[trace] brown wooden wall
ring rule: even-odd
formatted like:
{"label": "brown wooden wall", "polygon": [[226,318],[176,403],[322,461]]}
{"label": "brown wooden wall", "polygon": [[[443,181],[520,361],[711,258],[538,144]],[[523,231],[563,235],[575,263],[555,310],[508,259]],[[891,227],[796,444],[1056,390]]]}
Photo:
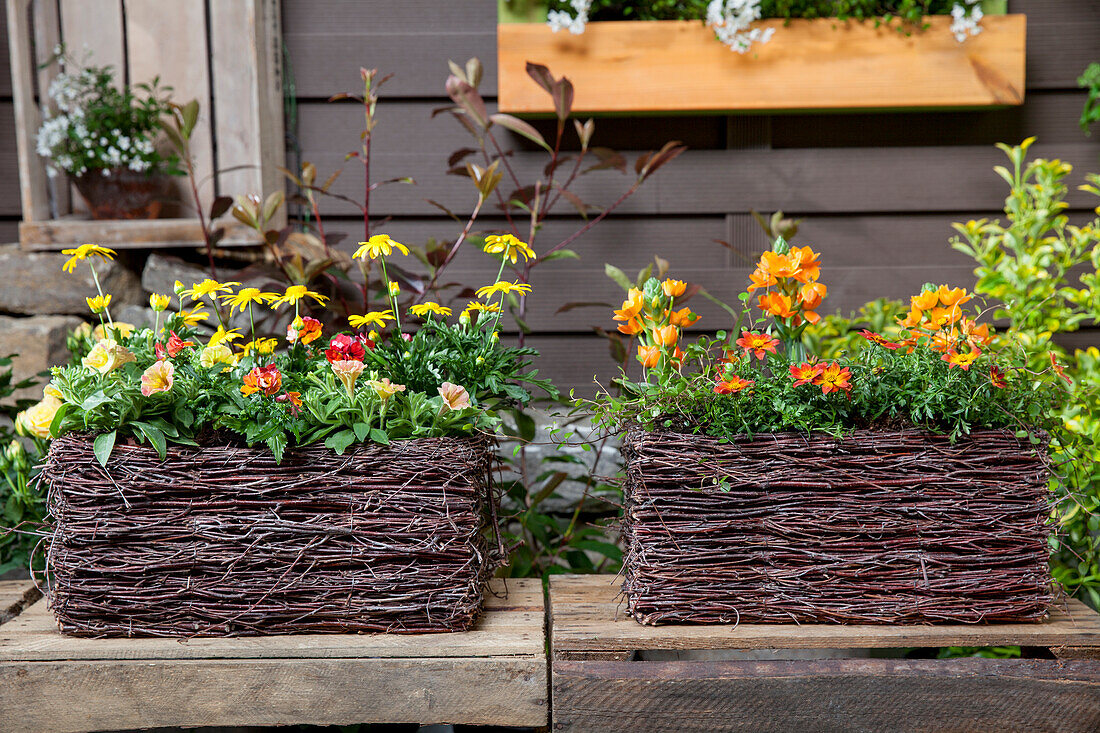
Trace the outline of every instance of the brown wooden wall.
{"label": "brown wooden wall", "polygon": [[[538,333],[531,341],[544,350],[544,369],[564,384],[589,385],[594,372],[610,373],[605,342],[591,334],[591,325],[610,326],[609,314],[599,309],[554,313],[564,302],[621,300],[618,289],[602,273],[605,261],[635,272],[656,253],[670,260],[678,278],[697,282],[731,302],[746,282],[748,259],[766,243],[747,212],[780,210],[805,219],[798,239],[823,252],[823,279],[831,288],[825,311],[848,311],[877,296],[905,297],[926,281],[972,284],[972,264],[948,246],[953,221],[997,214],[1005,194],[1003,182],[990,170],[1003,156],[992,144],[1037,135],[1037,154],[1061,157],[1076,165],[1075,183],[1086,170],[1100,170],[1100,134],[1087,139],[1076,125],[1084,97],[1074,80],[1089,62],[1100,59],[1100,4],[1091,0],[1010,0],[1010,11],[1028,14],[1027,103],[1021,108],[976,112],[599,118],[595,143],[627,151],[647,150],[671,138],[689,143],[691,150],[662,171],[614,216],[576,242],[583,259],[551,263],[536,270],[530,324]],[[438,3],[434,0],[284,0],[284,31],[297,88],[301,153],[324,171],[340,166],[344,152],[355,149],[362,118],[357,108],[324,101],[333,92],[355,89],[358,66],[377,67],[396,75],[385,88],[376,143],[378,176],[413,175],[418,187],[393,187],[373,201],[374,212],[395,217],[385,229],[399,239],[454,238],[458,228],[425,200],[434,199],[463,212],[472,204],[467,181],[442,174],[449,151],[470,144],[466,133],[448,116],[431,117],[432,110],[447,103],[443,90],[447,60],[480,56],[487,68],[481,91],[490,98],[495,90],[495,0]],[[616,172],[591,175],[579,189],[592,202],[610,203],[629,182]],[[543,250],[579,226],[575,215],[552,221],[538,239]],[[348,207],[330,206],[330,227],[348,231],[354,239],[361,227]],[[350,169],[337,188],[346,195],[361,195],[360,177]],[[725,326],[716,309],[699,302],[706,328]],[[521,151],[516,165],[530,171],[539,154]],[[473,276],[479,262],[473,253],[461,262],[463,276]],[[737,253],[718,246],[714,239],[732,241]],[[1074,193],[1074,207],[1086,206],[1087,197]]]}

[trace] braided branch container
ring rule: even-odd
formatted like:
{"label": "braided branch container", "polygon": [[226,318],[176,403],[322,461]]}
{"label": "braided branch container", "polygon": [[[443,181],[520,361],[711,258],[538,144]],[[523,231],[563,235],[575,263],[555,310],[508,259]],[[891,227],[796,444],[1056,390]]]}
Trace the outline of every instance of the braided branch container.
{"label": "braided branch container", "polygon": [[485,438],[418,439],[357,446],[341,456],[319,445],[287,451],[280,466],[268,451],[220,444],[198,448],[171,447],[163,463],[150,447],[118,444],[105,471],[94,458],[91,436],[68,435],[53,441],[42,473],[49,484],[49,505],[56,522],[47,555],[51,605],[63,633],[84,636],[216,636],[383,631],[412,633],[466,630],[475,622],[482,607],[484,583],[502,559],[498,543],[489,542],[497,527],[492,487],[493,443]]}
{"label": "braided branch container", "polygon": [[705,436],[635,431],[626,435],[623,452],[627,470],[623,527],[626,546],[624,592],[629,612],[641,623],[829,622],[862,624],[1041,621],[1053,600],[1048,564],[1049,496],[1044,456],[1006,430],[980,430],[952,445],[946,437],[915,431],[864,430],[840,440],[822,435],[770,434],[724,442]]}

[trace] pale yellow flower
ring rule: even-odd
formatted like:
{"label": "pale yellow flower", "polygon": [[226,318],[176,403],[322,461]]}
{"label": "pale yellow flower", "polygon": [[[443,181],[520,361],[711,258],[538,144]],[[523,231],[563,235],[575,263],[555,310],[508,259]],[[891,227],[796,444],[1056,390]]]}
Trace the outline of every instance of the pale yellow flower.
{"label": "pale yellow flower", "polygon": [[343,384],[348,395],[349,399],[354,397],[354,390],[356,381],[365,368],[363,362],[355,360],[338,360],[331,363],[331,369]]}
{"label": "pale yellow flower", "polygon": [[159,360],[145,370],[140,379],[141,383],[141,394],[146,397],[159,392],[169,392],[173,386],[174,380],[174,366],[170,360]]}
{"label": "pale yellow flower", "polygon": [[71,255],[70,259],[63,264],[62,269],[71,274],[73,273],[77,262],[86,260],[88,257],[95,256],[108,260],[113,260],[116,253],[114,250],[93,244],[85,243],[74,249],[61,250],[63,255]]}
{"label": "pale yellow flower", "polygon": [[92,329],[91,334],[92,338],[98,341],[107,338],[115,338],[119,340],[124,340],[130,336],[135,329],[134,325],[126,322],[116,321],[112,324],[101,324],[97,325]]}
{"label": "pale yellow flower", "polygon": [[464,387],[449,382],[445,382],[438,388],[438,392],[443,402],[443,410],[460,410],[470,406],[471,402],[468,392]]}
{"label": "pale yellow flower", "polygon": [[51,381],[46,384],[43,389],[43,397],[53,397],[59,399],[63,399],[63,396],[59,388]]}
{"label": "pale yellow flower", "polygon": [[378,234],[370,237],[368,241],[364,242],[359,242],[359,246],[354,255],[355,258],[365,259],[369,257],[371,259],[376,259],[382,256],[389,256],[395,248],[403,255],[408,255],[409,251],[406,246],[395,241],[389,235],[383,234]]}
{"label": "pale yellow flower", "polygon": [[406,386],[401,384],[394,384],[387,377],[380,380],[372,380],[368,383],[375,391],[383,403],[387,402],[392,396],[398,392],[402,392],[406,391]]}
{"label": "pale yellow flower", "polygon": [[170,296],[161,294],[154,293],[149,295],[149,304],[151,309],[155,312],[161,312],[165,311],[170,303]]}
{"label": "pale yellow flower", "polygon": [[223,364],[230,366],[234,365],[237,361],[230,348],[223,343],[218,343],[206,346],[200,353],[200,365],[205,368],[210,368],[216,365]]}
{"label": "pale yellow flower", "polygon": [[17,414],[15,421],[16,432],[21,435],[26,435],[45,439],[50,437],[50,426],[58,410],[62,406],[62,401],[56,397],[47,395],[39,402],[24,411]]}
{"label": "pale yellow flower", "polygon": [[98,372],[105,375],[123,364],[136,361],[136,357],[128,350],[112,339],[105,339],[98,342],[89,353],[82,360],[82,365],[89,370]]}
{"label": "pale yellow flower", "polygon": [[509,234],[502,235],[490,235],[485,238],[484,252],[492,254],[501,254],[503,259],[509,259],[512,264],[517,264],[518,255],[522,255],[525,261],[535,258],[535,254],[528,244]]}

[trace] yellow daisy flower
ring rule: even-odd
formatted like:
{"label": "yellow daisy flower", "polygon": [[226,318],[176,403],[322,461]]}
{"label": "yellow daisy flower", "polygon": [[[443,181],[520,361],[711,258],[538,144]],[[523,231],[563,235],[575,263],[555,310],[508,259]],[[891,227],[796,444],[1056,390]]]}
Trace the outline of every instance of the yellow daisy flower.
{"label": "yellow daisy flower", "polygon": [[354,328],[359,329],[368,326],[375,325],[385,328],[387,321],[396,320],[391,310],[380,311],[370,312],[364,315],[353,315],[348,318],[349,324]]}
{"label": "yellow daisy flower", "polygon": [[318,293],[309,290],[307,286],[299,285],[294,285],[287,288],[284,295],[273,298],[269,303],[273,308],[285,303],[291,305],[295,305],[305,297],[311,298],[316,302],[323,305],[328,298]]}
{"label": "yellow daisy flower", "polygon": [[240,356],[247,356],[254,348],[258,354],[264,355],[273,353],[278,344],[278,340],[274,338],[269,338],[265,339],[258,339],[245,343],[240,346],[241,349]]}
{"label": "yellow daisy flower", "polygon": [[399,283],[395,281],[390,281],[388,287],[389,295],[394,298],[400,294],[401,290]]}
{"label": "yellow daisy flower", "polygon": [[409,251],[406,246],[395,241],[389,235],[383,234],[378,234],[370,237],[368,241],[364,242],[359,242],[359,248],[354,252],[354,257],[364,259],[368,258],[372,259],[376,259],[382,256],[389,256],[395,248],[403,255],[408,255]]}
{"label": "yellow daisy flower", "polygon": [[63,255],[69,255],[70,259],[66,261],[62,267],[63,271],[73,274],[77,261],[83,261],[92,256],[96,256],[108,260],[113,260],[116,252],[112,249],[93,244],[85,243],[74,249],[69,249],[61,251]]}
{"label": "yellow daisy flower", "polygon": [[192,288],[182,290],[180,296],[189,296],[194,302],[208,296],[214,297],[219,293],[231,293],[231,286],[240,285],[240,283],[235,281],[220,283],[207,277],[203,282],[199,283],[193,284]]}
{"label": "yellow daisy flower", "polygon": [[179,314],[184,323],[189,326],[194,326],[201,322],[209,319],[209,313],[204,310],[204,305],[201,302],[197,307],[187,310],[181,310]]}
{"label": "yellow daisy flower", "polygon": [[257,288],[250,287],[243,288],[235,294],[226,296],[222,298],[222,304],[230,304],[230,314],[236,309],[243,313],[251,303],[256,303],[262,305],[266,304],[279,297],[277,293],[262,292]]}
{"label": "yellow daisy flower", "polygon": [[162,312],[167,309],[167,308],[170,303],[170,296],[154,293],[149,295],[149,304],[151,309],[156,312]]}
{"label": "yellow daisy flower", "polygon": [[497,313],[500,310],[498,305],[494,303],[490,304],[483,303],[476,301],[470,301],[463,311],[463,315],[469,316],[470,314],[475,312],[489,315]]}
{"label": "yellow daisy flower", "polygon": [[242,338],[242,334],[238,329],[234,329],[227,331],[220,324],[218,328],[208,341],[208,346],[215,346],[220,344],[229,343],[237,339]]}
{"label": "yellow daisy flower", "polygon": [[485,238],[484,252],[491,254],[501,254],[502,258],[509,259],[512,264],[516,264],[518,259],[517,255],[522,255],[525,261],[535,258],[535,254],[528,244],[509,234],[502,235],[490,235]]}
{"label": "yellow daisy flower", "polygon": [[111,301],[112,297],[109,293],[88,298],[85,299],[90,309],[93,314],[100,314],[107,310]]}
{"label": "yellow daisy flower", "polygon": [[429,313],[440,315],[445,317],[450,316],[452,312],[450,308],[442,306],[434,302],[425,302],[425,303],[414,305],[410,307],[409,312],[418,317],[426,317]]}
{"label": "yellow daisy flower", "polygon": [[490,299],[498,293],[505,293],[505,294],[517,292],[525,295],[531,291],[531,285],[524,283],[511,283],[502,281],[491,285],[477,289],[476,294],[478,297],[486,300]]}

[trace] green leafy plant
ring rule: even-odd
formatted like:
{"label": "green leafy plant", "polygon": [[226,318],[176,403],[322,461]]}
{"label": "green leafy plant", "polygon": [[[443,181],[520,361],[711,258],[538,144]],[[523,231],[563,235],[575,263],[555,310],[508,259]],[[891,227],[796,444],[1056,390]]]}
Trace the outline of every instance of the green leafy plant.
{"label": "green leafy plant", "polygon": [[[28,567],[34,547],[38,540],[35,530],[43,522],[46,512],[44,498],[36,486],[37,466],[48,445],[48,441],[28,428],[32,419],[50,407],[31,406],[28,400],[19,400],[0,409],[6,419],[0,422],[0,575],[14,569]],[[8,401],[16,390],[29,388],[38,383],[33,379],[14,381],[12,370],[12,356],[0,357],[0,400]],[[50,395],[44,395],[43,400],[48,401]],[[17,437],[18,432],[25,437]]]}
{"label": "green leafy plant", "polygon": [[1087,97],[1080,117],[1079,124],[1082,130],[1086,135],[1091,134],[1090,129],[1093,124],[1100,120],[1100,63],[1094,62],[1087,67],[1081,76],[1077,79],[1078,86],[1087,91]]}

